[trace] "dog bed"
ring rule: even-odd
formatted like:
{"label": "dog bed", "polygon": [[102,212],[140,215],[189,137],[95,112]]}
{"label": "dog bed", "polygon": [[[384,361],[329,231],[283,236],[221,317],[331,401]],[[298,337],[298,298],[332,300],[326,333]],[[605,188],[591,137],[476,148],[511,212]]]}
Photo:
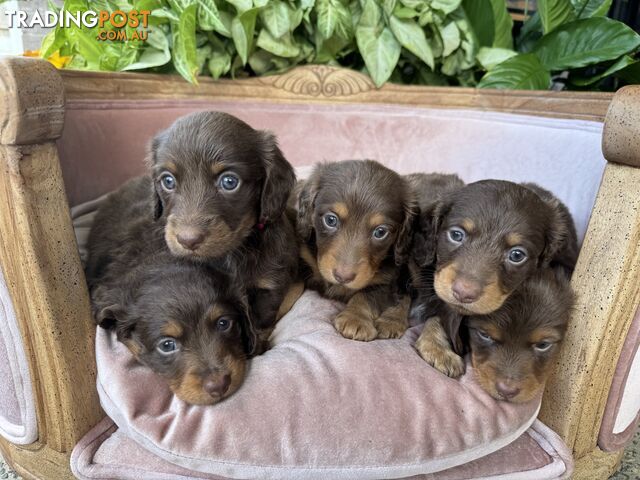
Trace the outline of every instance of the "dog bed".
{"label": "dog bed", "polygon": [[[137,362],[113,334],[98,327],[96,345],[99,396],[108,418],[91,432],[75,449],[71,465],[78,478],[141,478],[326,479],[459,478],[555,479],[570,475],[572,458],[560,439],[537,419],[540,399],[519,405],[494,400],[475,383],[471,366],[461,379],[450,379],[424,363],[412,347],[423,325],[412,326],[401,339],[363,343],[342,338],[330,323],[343,306],[307,291],[279,323],[272,337],[273,349],[253,359],[243,386],[237,393],[216,406],[191,406],[175,398],[163,380]],[[93,215],[102,199],[73,208],[74,224],[81,254]],[[132,471],[126,467],[128,459],[136,465],[144,464],[150,469]]]}

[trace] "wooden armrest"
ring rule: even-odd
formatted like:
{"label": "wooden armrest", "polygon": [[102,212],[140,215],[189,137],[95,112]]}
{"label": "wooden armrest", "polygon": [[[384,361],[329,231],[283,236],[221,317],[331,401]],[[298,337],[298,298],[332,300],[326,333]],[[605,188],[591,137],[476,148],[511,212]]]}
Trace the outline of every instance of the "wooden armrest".
{"label": "wooden armrest", "polygon": [[79,439],[103,417],[95,387],[94,326],[91,317],[88,293],[71,223],[55,142],[62,132],[64,113],[63,83],[58,73],[47,61],[10,57],[0,59],[0,205],[0,230],[2,234],[0,245],[0,262],[14,306],[26,353],[33,386],[39,438],[36,444],[24,447],[14,446],[3,441],[2,449],[20,472],[36,472],[43,478],[65,478],[69,476],[68,456]]}

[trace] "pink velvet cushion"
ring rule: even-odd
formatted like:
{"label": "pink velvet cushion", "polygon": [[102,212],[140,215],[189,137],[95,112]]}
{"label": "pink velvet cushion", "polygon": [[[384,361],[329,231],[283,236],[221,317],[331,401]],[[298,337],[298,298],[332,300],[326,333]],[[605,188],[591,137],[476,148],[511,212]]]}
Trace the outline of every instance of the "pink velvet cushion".
{"label": "pink velvet cushion", "polygon": [[[71,466],[74,475],[81,480],[101,480],[105,479],[136,480],[199,480],[227,480],[222,477],[186,469],[172,464],[146,450],[125,435],[109,418],[105,418],[80,441],[72,453]],[[573,464],[570,453],[559,437],[537,419],[528,430],[514,442],[496,452],[466,464],[439,472],[411,477],[410,480],[556,480],[570,478]]]}
{"label": "pink velvet cushion", "polygon": [[135,361],[126,348],[107,332],[98,328],[97,346],[98,388],[103,407],[122,432],[168,462],[196,471],[230,478],[273,479],[375,479],[400,478],[440,471],[483,457],[513,442],[525,432],[535,420],[540,400],[518,406],[493,400],[474,382],[472,368],[459,380],[449,379],[424,363],[411,347],[422,327],[413,327],[400,340],[382,340],[366,343],[344,339],[333,328],[331,320],[342,308],[341,304],[323,299],[313,292],[306,292],[278,325],[272,337],[274,348],[253,360],[243,387],[230,398],[215,406],[190,406],[175,398],[163,381]]}

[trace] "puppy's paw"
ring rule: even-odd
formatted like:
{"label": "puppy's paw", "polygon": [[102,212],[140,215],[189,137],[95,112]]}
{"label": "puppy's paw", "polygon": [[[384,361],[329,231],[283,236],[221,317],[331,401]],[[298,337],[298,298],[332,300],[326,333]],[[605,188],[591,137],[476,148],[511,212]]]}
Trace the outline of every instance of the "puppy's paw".
{"label": "puppy's paw", "polygon": [[430,365],[442,373],[450,377],[455,378],[464,374],[465,370],[464,360],[452,350],[439,319],[436,317],[428,319],[420,336],[416,341],[415,348],[423,359]]}
{"label": "puppy's paw", "polygon": [[378,333],[376,338],[383,339],[401,338],[407,328],[407,323],[396,319],[390,319],[382,316],[377,319],[375,323],[375,327]]}
{"label": "puppy's paw", "polygon": [[373,323],[369,320],[354,314],[347,309],[337,315],[334,321],[334,325],[338,332],[342,334],[343,337],[355,340],[364,341],[369,341],[373,340],[377,337],[378,333]]}

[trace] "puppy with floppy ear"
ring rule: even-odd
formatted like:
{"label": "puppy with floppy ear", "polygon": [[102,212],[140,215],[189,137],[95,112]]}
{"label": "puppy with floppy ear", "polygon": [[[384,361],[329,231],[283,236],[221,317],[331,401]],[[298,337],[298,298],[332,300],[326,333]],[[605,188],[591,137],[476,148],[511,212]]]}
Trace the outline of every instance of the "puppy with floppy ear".
{"label": "puppy with floppy ear", "polygon": [[134,235],[152,237],[154,248],[167,250],[177,259],[216,266],[238,276],[246,289],[249,300],[251,317],[262,338],[266,337],[276,322],[278,310],[297,272],[298,256],[295,228],[285,214],[286,202],[295,182],[294,170],[284,157],[271,133],[256,130],[233,116],[220,112],[198,112],[179,119],[166,130],[158,134],[151,143],[148,163],[150,174],[141,180],[134,180],[112,195],[114,203],[121,200],[122,211],[110,210],[109,217],[98,220],[114,226],[118,215],[128,210],[130,204],[151,203],[151,210],[131,212],[129,222],[121,232],[101,232],[107,239],[100,239],[95,234],[87,272],[91,284],[99,280],[100,272],[94,269],[119,258],[118,251],[123,242],[136,241]]}
{"label": "puppy with floppy ear", "polygon": [[352,160],[315,166],[312,176],[297,188],[297,229],[301,242],[302,275],[308,287],[317,290],[326,297],[347,302],[347,308],[333,321],[337,329],[344,337],[365,341],[381,338],[396,338],[403,334],[407,326],[408,298],[403,295],[399,285],[401,270],[407,259],[416,207],[412,190],[398,174],[376,162],[368,160]]}
{"label": "puppy with floppy ear", "polygon": [[245,375],[247,358],[255,351],[258,338],[248,315],[248,305],[242,289],[233,278],[203,265],[175,260],[169,253],[165,252],[142,256],[137,264],[111,272],[98,287],[92,290],[92,304],[95,319],[101,327],[115,330],[118,340],[126,345],[135,358],[166,380],[170,388],[179,399],[192,404],[214,404],[233,394],[241,385]]}
{"label": "puppy with floppy ear", "polygon": [[464,364],[460,355],[465,350],[458,331],[465,315],[486,315],[500,308],[509,296],[527,279],[549,265],[559,268],[566,276],[575,262],[577,247],[575,229],[570,215],[564,206],[548,192],[537,187],[525,186],[499,180],[487,180],[452,189],[438,200],[432,207],[423,209],[420,232],[415,238],[414,247],[416,251],[412,273],[414,290],[412,312],[428,322],[416,345],[417,350],[428,363],[450,376],[458,376],[464,372]]}

